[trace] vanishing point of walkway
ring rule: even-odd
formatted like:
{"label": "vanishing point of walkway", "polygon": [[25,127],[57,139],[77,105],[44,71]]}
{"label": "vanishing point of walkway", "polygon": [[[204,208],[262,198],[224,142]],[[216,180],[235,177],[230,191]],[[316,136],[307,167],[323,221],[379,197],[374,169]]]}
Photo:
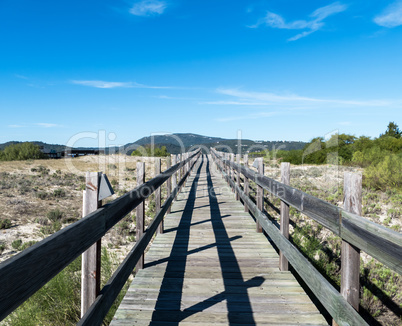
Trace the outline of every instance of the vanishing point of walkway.
{"label": "vanishing point of walkway", "polygon": [[119,308],[111,325],[156,325],[165,326],[176,325],[215,326],[232,325],[327,325],[325,320],[291,273],[278,271],[278,255],[264,235],[255,231],[255,222],[240,203],[236,201],[219,172],[213,173],[212,162],[205,156],[197,164],[193,173],[172,207],[171,212],[165,219],[165,234],[158,234],[145,256],[145,268],[138,272]]}

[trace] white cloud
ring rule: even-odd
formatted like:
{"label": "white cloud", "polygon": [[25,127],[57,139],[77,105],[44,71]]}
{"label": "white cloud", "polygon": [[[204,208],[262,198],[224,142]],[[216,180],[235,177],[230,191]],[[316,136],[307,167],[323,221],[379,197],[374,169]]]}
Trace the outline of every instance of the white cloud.
{"label": "white cloud", "polygon": [[160,89],[168,89],[173,87],[161,86],[153,86],[145,85],[133,82],[115,82],[96,80],[72,80],[71,83],[75,84],[80,85],[98,88],[139,88]]}
{"label": "white cloud", "polygon": [[15,77],[21,79],[28,80],[29,78],[23,75],[18,74],[14,74]]}
{"label": "white cloud", "polygon": [[137,16],[146,16],[159,15],[163,13],[167,6],[167,3],[163,1],[153,0],[144,0],[134,4],[132,8],[130,9],[130,13]]}
{"label": "white cloud", "polygon": [[384,27],[391,28],[396,27],[402,25],[402,0],[398,0],[386,7],[382,13],[374,18],[374,22],[379,25]]}
{"label": "white cloud", "polygon": [[312,13],[308,16],[312,18],[309,20],[298,20],[291,22],[286,22],[284,18],[277,14],[268,11],[266,16],[255,25],[249,27],[254,28],[264,24],[273,28],[282,29],[298,29],[302,30],[305,29],[307,30],[288,39],[288,41],[294,41],[306,36],[322,28],[325,24],[323,20],[332,15],[345,11],[347,8],[347,6],[338,2],[335,2],[331,4],[317,9]]}
{"label": "white cloud", "polygon": [[325,99],[301,96],[294,94],[279,95],[274,93],[262,92],[243,91],[238,89],[227,89],[221,88],[216,90],[217,93],[230,96],[235,99],[208,102],[204,102],[200,104],[223,105],[256,106],[271,106],[296,109],[321,108],[348,107],[387,107],[402,108],[402,100],[354,100],[332,99]]}
{"label": "white cloud", "polygon": [[23,125],[13,124],[12,125],[8,125],[9,128],[20,128],[25,127]]}
{"label": "white cloud", "polygon": [[93,87],[98,88],[108,88],[127,87],[131,87],[131,83],[121,82],[112,82],[96,80],[73,80],[72,83],[80,85]]}
{"label": "white cloud", "polygon": [[46,128],[60,127],[60,125],[51,123],[36,123],[35,125]]}
{"label": "white cloud", "polygon": [[253,113],[243,116],[234,116],[221,118],[217,118],[216,121],[223,122],[235,121],[240,120],[252,120],[270,117],[280,114],[277,112],[259,112],[257,113]]}

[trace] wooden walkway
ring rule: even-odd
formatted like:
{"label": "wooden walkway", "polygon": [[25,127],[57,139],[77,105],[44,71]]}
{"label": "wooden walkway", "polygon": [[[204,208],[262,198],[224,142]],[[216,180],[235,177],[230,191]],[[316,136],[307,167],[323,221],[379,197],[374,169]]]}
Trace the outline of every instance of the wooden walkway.
{"label": "wooden walkway", "polygon": [[278,268],[278,255],[264,235],[255,231],[255,223],[248,213],[244,213],[244,207],[236,201],[219,173],[210,174],[211,164],[204,155],[204,161],[198,165],[172,207],[171,213],[165,217],[165,233],[158,235],[145,256],[145,269],[138,272],[110,325],[159,325],[163,326],[178,325],[215,326],[228,325],[327,325],[326,321],[290,272],[280,272]]}

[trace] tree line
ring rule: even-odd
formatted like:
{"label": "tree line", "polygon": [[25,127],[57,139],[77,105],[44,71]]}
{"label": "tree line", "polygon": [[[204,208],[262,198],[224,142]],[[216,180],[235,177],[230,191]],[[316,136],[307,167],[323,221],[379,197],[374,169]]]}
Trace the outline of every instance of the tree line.
{"label": "tree line", "polygon": [[378,137],[373,139],[366,136],[355,137],[354,135],[342,134],[334,134],[327,140],[321,137],[314,138],[301,150],[295,150],[287,151],[281,150],[275,153],[277,159],[284,162],[289,162],[293,164],[333,164],[355,166],[365,168],[364,179],[366,186],[371,188],[384,190],[388,188],[402,188],[402,175],[400,171],[402,170],[402,133],[396,123],[390,122],[385,132]]}

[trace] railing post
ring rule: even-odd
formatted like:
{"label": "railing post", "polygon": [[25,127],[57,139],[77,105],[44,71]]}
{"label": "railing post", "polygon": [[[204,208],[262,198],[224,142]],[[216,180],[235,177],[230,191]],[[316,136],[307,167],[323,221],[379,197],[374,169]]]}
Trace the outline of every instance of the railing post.
{"label": "railing post", "polygon": [[[175,172],[174,174],[173,172],[172,179],[172,189],[175,189],[177,186],[177,172]],[[172,159],[172,166],[176,165],[178,163],[177,156],[178,155],[173,154]]]}
{"label": "railing post", "polygon": [[[167,198],[169,198],[171,194],[172,188],[172,180],[173,174],[172,176],[168,178],[167,183]],[[168,156],[167,159],[167,166],[166,170],[170,168],[171,166],[171,156]],[[171,206],[169,206],[167,210],[167,214],[170,214],[171,210]]]}
{"label": "railing post", "polygon": [[[359,283],[360,269],[360,250],[354,246],[343,240],[342,242],[341,255],[341,295],[358,311],[360,299],[359,298],[360,287]],[[356,173],[344,172],[344,209],[354,214],[361,215],[362,211],[362,175]]]}
{"label": "railing post", "polygon": [[[190,171],[190,162],[189,160],[186,164],[186,173]],[[190,154],[188,153],[186,153],[186,157],[184,158],[188,159],[190,156]]]}
{"label": "railing post", "polygon": [[[181,179],[181,169],[180,167],[177,171],[177,180],[180,181]],[[181,162],[181,154],[177,154],[177,163]]]}
{"label": "railing post", "polygon": [[[258,185],[257,186],[257,206],[260,211],[264,212],[264,192],[263,188]],[[263,177],[264,173],[264,167],[263,158],[259,158],[257,159],[258,165],[258,174],[262,175]],[[262,228],[258,221],[256,223],[256,231],[260,233],[262,232]]]}
{"label": "railing post", "polygon": [[[98,241],[85,251],[82,255],[81,287],[81,317],[82,317],[95,300],[100,290],[100,278],[101,240],[99,239]],[[90,213],[96,211],[101,205],[101,201],[98,200],[98,195],[101,173],[99,172],[86,172],[86,190],[83,191],[83,218]]]}
{"label": "railing post", "polygon": [[[230,178],[230,166],[228,165],[226,165],[226,169],[227,177]],[[229,164],[230,160],[230,153],[225,153],[225,158],[228,162]]]}
{"label": "railing post", "polygon": [[[136,241],[138,242],[140,238],[141,238],[144,232],[145,216],[145,209],[144,200],[143,202],[139,204],[136,208]],[[143,162],[137,162],[137,186],[139,186],[145,182],[145,163]],[[136,270],[138,273],[138,270],[143,269],[144,265],[144,255],[142,255],[138,262],[136,266]]]}
{"label": "railing post", "polygon": [[[287,239],[289,239],[289,206],[285,202],[281,201],[280,206],[280,230],[282,235]],[[286,185],[290,185],[290,163],[284,162],[281,165],[281,182]],[[288,261],[280,250],[279,261],[279,269],[282,271],[288,271]]]}
{"label": "railing post", "polygon": [[[157,187],[159,188],[155,189],[155,216],[158,214],[161,208],[161,187]],[[161,172],[161,160],[160,158],[156,158],[155,161],[155,176],[159,175]],[[162,234],[163,232],[163,220],[162,220],[158,228],[158,233]]]}
{"label": "railing post", "polygon": [[[244,178],[244,191],[246,196],[248,197],[249,195],[249,180],[245,175]],[[243,160],[245,166],[248,167],[248,154],[245,154]],[[249,212],[249,209],[246,203],[244,203],[244,208],[245,212]]]}
{"label": "railing post", "polygon": [[[234,183],[235,181],[235,171],[233,167],[231,165],[230,170],[230,178]],[[234,153],[231,153],[230,155],[230,159],[231,163],[234,163]],[[232,192],[234,193],[235,191],[235,187],[232,187]]]}
{"label": "railing post", "polygon": [[[236,183],[239,188],[240,188],[240,170],[238,167],[236,170],[236,177],[237,175],[236,180],[237,182]],[[236,154],[236,161],[237,165],[240,165],[240,159],[241,155],[240,154]],[[240,196],[238,192],[236,192],[236,200],[239,200],[240,198]]]}

